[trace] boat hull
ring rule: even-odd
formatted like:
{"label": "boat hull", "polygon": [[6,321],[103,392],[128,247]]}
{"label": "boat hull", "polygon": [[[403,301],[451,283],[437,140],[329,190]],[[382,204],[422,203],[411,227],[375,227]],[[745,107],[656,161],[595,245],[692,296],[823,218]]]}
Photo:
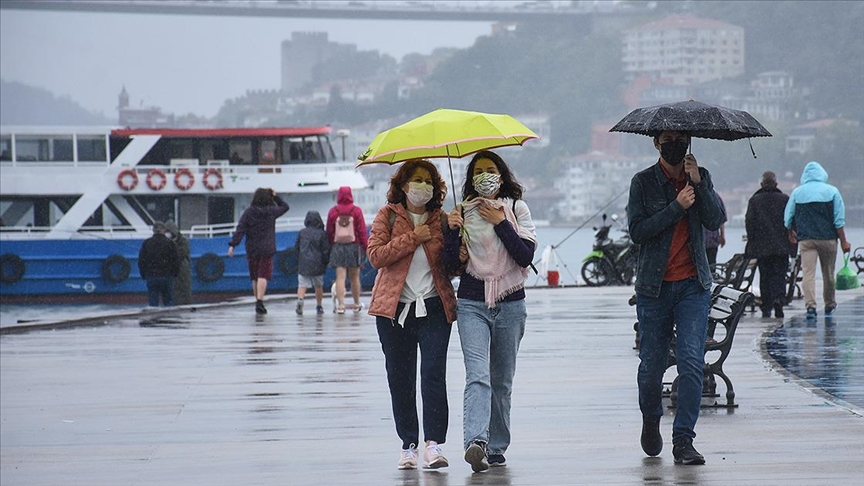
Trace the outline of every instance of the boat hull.
{"label": "boat hull", "polygon": [[[109,302],[147,303],[146,285],[138,270],[138,255],[143,239],[94,239],[50,240],[3,240],[0,244],[0,255],[3,259],[2,278],[0,285],[0,300],[4,303],[54,302],[60,303]],[[238,247],[233,258],[227,256],[229,236],[210,238],[190,238],[193,303],[212,302],[238,296],[251,296],[251,287],[243,243]],[[273,278],[268,285],[268,295],[297,292],[296,258],[289,249],[293,247],[298,231],[283,231],[276,234],[278,252],[274,260]],[[361,270],[361,284],[366,291],[372,287],[377,272],[365,262]],[[335,271],[330,267],[324,277],[325,290],[329,290],[335,278]]]}

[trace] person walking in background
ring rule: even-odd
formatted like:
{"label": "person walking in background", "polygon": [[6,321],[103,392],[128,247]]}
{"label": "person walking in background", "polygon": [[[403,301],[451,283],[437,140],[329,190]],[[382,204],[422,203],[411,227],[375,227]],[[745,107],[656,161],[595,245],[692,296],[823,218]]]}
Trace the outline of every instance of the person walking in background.
{"label": "person walking in background", "polygon": [[368,248],[369,263],[379,270],[372,291],[369,314],[375,316],[378,334],[384,354],[393,413],[397,433],[402,442],[402,448],[397,465],[398,469],[415,469],[418,461],[419,429],[416,400],[417,350],[421,353],[420,376],[423,413],[424,453],[424,468],[435,469],[450,465],[440,448],[446,441],[449,417],[446,383],[446,363],[452,323],[456,317],[456,299],[451,281],[440,257],[443,247],[443,225],[446,215],[441,209],[444,183],[434,165],[426,160],[413,160],[404,163],[391,178],[386,205],[379,210],[373,222]]}
{"label": "person walking in background", "polygon": [[350,278],[352,295],[354,303],[353,309],[355,313],[361,311],[363,307],[360,301],[360,267],[367,248],[368,236],[362,210],[353,204],[353,195],[350,187],[345,186],[338,188],[337,199],[337,204],[329,210],[328,214],[326,230],[331,245],[330,266],[336,269],[336,307],[334,311],[338,314],[345,314],[346,277]]}
{"label": "person walking in background", "polygon": [[316,301],[316,314],[324,314],[322,303],[323,297],[323,278],[329,260],[330,248],[329,240],[325,231],[323,221],[318,211],[308,211],[304,222],[305,228],[300,231],[295,241],[294,247],[297,251],[298,265],[298,280],[296,314],[303,315],[303,304],[307,287],[314,287]]}
{"label": "person walking in background", "polygon": [[153,227],[153,235],[144,241],[139,251],[138,262],[139,273],[146,282],[149,306],[156,307],[160,306],[160,299],[163,306],[173,306],[173,280],[177,276],[179,268],[179,260],[177,250],[173,242],[166,237],[164,223],[156,221]]}
{"label": "person walking in background", "polygon": [[191,266],[190,249],[188,239],[182,235],[176,224],[173,220],[167,220],[165,224],[166,237],[174,243],[177,250],[179,261],[179,266],[178,273],[173,282],[173,293],[174,305],[186,305],[191,304],[192,300],[191,287]]}
{"label": "person walking in background", "polygon": [[672,430],[673,454],[675,463],[704,464],[705,458],[692,446],[702,398],[704,354],[712,277],[703,240],[703,228],[717,230],[726,220],[726,215],[712,184],[709,172],[698,165],[695,156],[687,153],[691,135],[677,131],[663,131],[654,136],[654,146],[660,154],[658,163],[637,173],[631,180],[627,210],[630,234],[634,242],[640,245],[635,284],[640,346],[637,378],[640,408],[643,420],[641,446],[648,456],[658,456],[663,449],[663,439],[659,429],[663,410],[662,400],[663,378],[667,365],[673,333],[679,385],[677,406]]}
{"label": "person walking in background", "polygon": [[240,218],[236,229],[229,243],[228,255],[233,258],[235,247],[245,238],[246,255],[253,293],[256,300],[256,314],[267,314],[263,300],[269,280],[272,278],[273,260],[276,250],[275,221],[289,210],[289,205],[270,188],[258,188],[254,193],[251,204],[243,213]]}
{"label": "person walking in background", "polygon": [[[725,223],[715,230],[710,230],[703,227],[703,237],[705,245],[706,254],[709,266],[712,270],[717,262],[718,249],[724,247],[726,243],[725,230]],[[725,214],[725,206],[718,193],[718,198]]]}
{"label": "person walking in background", "polygon": [[503,159],[493,151],[477,152],[468,165],[466,177],[462,192],[463,202],[448,214],[448,230],[445,235],[444,261],[449,273],[456,274],[464,268],[458,289],[457,322],[466,373],[463,425],[464,458],[476,473],[506,463],[505,454],[511,442],[510,421],[511,398],[518,350],[525,331],[526,317],[524,282],[536,248],[535,228],[528,206],[522,199],[523,189]]}
{"label": "person walking in background", "polygon": [[793,190],[785,208],[784,223],[791,243],[798,243],[801,254],[802,274],[802,288],[804,295],[807,318],[816,318],[815,276],[817,257],[820,262],[823,285],[824,312],[826,317],[832,316],[837,306],[835,298],[835,277],[834,272],[838,238],[843,253],[848,253],[852,248],[845,235],[845,207],[842,197],[836,187],[827,183],[828,174],[818,161],[810,161],[806,165],[800,179],[801,185]]}
{"label": "person walking in background", "polygon": [[750,258],[756,258],[760,277],[760,291],[762,318],[770,318],[772,309],[776,318],[784,317],[783,307],[786,303],[786,276],[789,264],[789,256],[795,254],[795,245],[790,245],[784,223],[784,213],[789,197],[777,188],[776,175],[769,171],[762,174],[761,187],[749,200],[745,216],[745,226],[747,237],[745,255]]}

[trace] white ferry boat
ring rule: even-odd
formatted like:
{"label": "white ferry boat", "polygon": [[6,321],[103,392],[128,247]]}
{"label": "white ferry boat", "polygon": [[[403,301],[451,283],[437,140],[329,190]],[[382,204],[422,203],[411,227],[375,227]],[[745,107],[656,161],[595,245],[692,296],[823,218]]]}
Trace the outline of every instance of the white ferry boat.
{"label": "white ferry boat", "polygon": [[[173,219],[190,242],[194,301],[199,302],[251,293],[243,244],[232,259],[227,258],[227,244],[239,218],[257,187],[271,187],[287,201],[291,210],[277,222],[277,246],[279,250],[270,287],[276,292],[297,290],[291,248],[308,210],[318,210],[325,220],[339,187],[367,188],[367,180],[354,168],[354,163],[338,159],[329,141],[330,127],[229,129],[132,129],[96,127],[1,127],[0,135],[0,302],[88,302],[113,301],[146,302],[146,287],[137,270],[137,257],[142,241],[152,235],[152,223]],[[367,268],[363,272],[364,286],[371,286],[375,271]],[[325,277],[328,287],[333,272]]]}

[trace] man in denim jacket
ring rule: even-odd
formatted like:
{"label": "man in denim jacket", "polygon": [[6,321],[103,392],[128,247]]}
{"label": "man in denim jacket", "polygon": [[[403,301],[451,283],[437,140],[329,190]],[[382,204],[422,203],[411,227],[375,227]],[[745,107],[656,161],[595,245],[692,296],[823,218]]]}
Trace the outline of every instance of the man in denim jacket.
{"label": "man in denim jacket", "polygon": [[673,455],[676,463],[691,464],[704,464],[704,458],[692,445],[701,402],[704,354],[712,279],[703,239],[703,228],[716,231],[726,220],[725,211],[714,189],[707,169],[698,167],[695,157],[687,152],[691,136],[685,132],[664,131],[654,136],[654,145],[660,154],[658,163],[638,173],[632,178],[627,209],[630,236],[640,249],[635,286],[640,339],[640,363],[637,376],[640,408],[643,416],[642,449],[650,456],[656,456],[662,451],[663,441],[658,425],[662,414],[662,381],[668,360],[670,340],[675,333],[675,354],[679,379],[677,407],[672,431]]}

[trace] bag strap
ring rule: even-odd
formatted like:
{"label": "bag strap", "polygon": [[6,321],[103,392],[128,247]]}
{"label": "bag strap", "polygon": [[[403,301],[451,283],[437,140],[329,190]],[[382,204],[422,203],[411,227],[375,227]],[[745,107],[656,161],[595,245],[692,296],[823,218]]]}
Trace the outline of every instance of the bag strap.
{"label": "bag strap", "polygon": [[[534,271],[535,275],[539,274],[538,270],[536,268],[533,264],[534,263],[529,263],[529,267]],[[513,199],[512,207],[511,209],[515,217],[515,208],[517,200]]]}

